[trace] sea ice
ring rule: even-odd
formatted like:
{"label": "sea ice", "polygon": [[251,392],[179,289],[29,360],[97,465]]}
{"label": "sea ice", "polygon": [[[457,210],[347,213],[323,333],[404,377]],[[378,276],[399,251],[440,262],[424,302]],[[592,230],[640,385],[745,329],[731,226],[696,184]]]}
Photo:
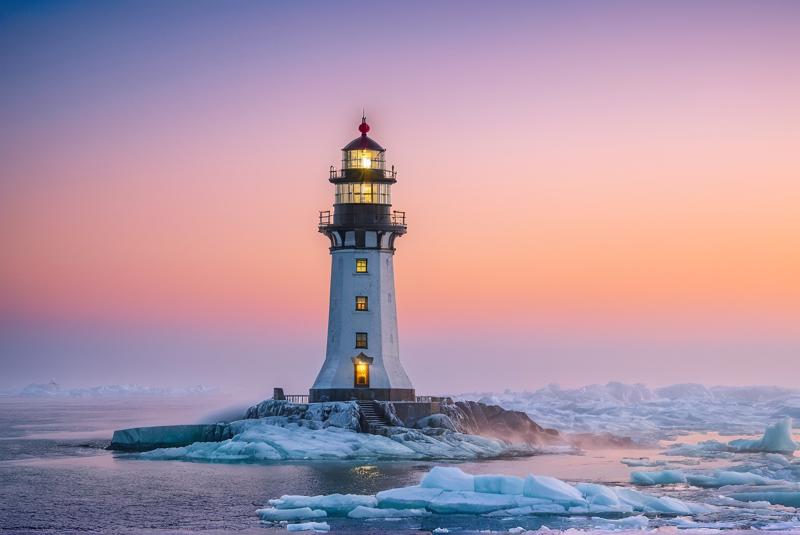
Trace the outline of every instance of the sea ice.
{"label": "sea ice", "polygon": [[474,477],[455,467],[448,467],[436,466],[423,477],[420,486],[424,488],[435,488],[450,491],[475,491],[475,486]]}
{"label": "sea ice", "polygon": [[574,487],[558,479],[548,476],[529,475],[524,482],[523,494],[528,497],[539,498],[544,498],[563,505],[585,505],[586,501],[580,491]]}
{"label": "sea ice", "polygon": [[432,514],[424,509],[399,509],[381,508],[358,506],[347,514],[348,518],[359,519],[390,519],[416,517],[429,515]]}
{"label": "sea ice", "polygon": [[479,401],[525,412],[541,426],[555,428],[564,433],[598,433],[609,432],[619,436],[629,436],[639,440],[668,439],[685,432],[714,431],[732,434],[748,434],[763,430],[763,422],[778,415],[800,417],[800,390],[775,387],[708,387],[696,384],[684,384],[652,389],[640,384],[611,383],[603,385],[590,385],[575,389],[565,389],[552,385],[530,392],[479,393],[461,394],[457,399]]}
{"label": "sea ice", "polygon": [[377,505],[377,499],[373,496],[365,495],[343,494],[334,494],[330,495],[307,496],[291,495],[286,495],[282,496],[278,499],[270,499],[268,503],[277,509],[295,509],[304,508],[319,509],[333,516],[344,516],[352,510],[359,506],[374,507]]}
{"label": "sea ice", "polygon": [[686,483],[686,475],[680,470],[666,470],[662,471],[653,471],[649,472],[637,471],[631,473],[630,478],[632,483],[640,485],[660,485]]}
{"label": "sea ice", "polygon": [[272,507],[270,508],[260,509],[256,511],[262,520],[274,522],[302,520],[326,517],[327,513],[323,510],[318,509],[314,510],[308,507],[295,508],[291,509],[279,509]]}
{"label": "sea ice", "polygon": [[782,505],[790,507],[800,508],[800,489],[796,488],[791,488],[776,490],[753,491],[743,492],[737,492],[730,494],[730,497],[737,500],[747,502],[754,502],[765,501],[771,504]]}
{"label": "sea ice", "polygon": [[[268,502],[276,509],[294,511],[306,507],[305,514],[315,510],[323,511],[330,516],[348,516],[352,518],[391,518],[414,517],[432,513],[441,514],[487,515],[494,517],[518,517],[533,514],[567,514],[574,515],[603,514],[662,513],[676,515],[696,515],[714,511],[715,507],[681,500],[666,496],[658,497],[628,488],[607,486],[591,483],[579,483],[574,486],[552,477],[531,475],[525,479],[522,487],[523,495],[517,494],[520,482],[510,477],[495,475],[485,476],[478,485],[479,477],[464,473],[456,467],[434,467],[423,479],[429,486],[417,486],[386,490],[374,497],[361,495],[297,496],[283,496]],[[474,490],[455,490],[469,488],[471,482],[473,488],[482,488],[492,492],[481,492]]]}
{"label": "sea ice", "polygon": [[798,444],[793,441],[792,436],[792,417],[787,417],[771,426],[767,427],[762,438],[755,440],[740,439],[732,441],[728,443],[729,448],[735,451],[779,453],[790,454],[798,449]]}
{"label": "sea ice", "polygon": [[436,488],[424,488],[420,486],[407,487],[391,489],[377,493],[378,506],[382,508],[426,508],[430,506],[431,501],[441,494],[444,490]]}
{"label": "sea ice", "polygon": [[286,527],[288,531],[303,531],[326,532],[330,532],[330,525],[326,522],[306,522],[302,523],[289,524],[288,523]]}
{"label": "sea ice", "polygon": [[476,492],[513,495],[523,495],[524,479],[516,476],[492,475],[476,475],[474,478],[474,487]]}

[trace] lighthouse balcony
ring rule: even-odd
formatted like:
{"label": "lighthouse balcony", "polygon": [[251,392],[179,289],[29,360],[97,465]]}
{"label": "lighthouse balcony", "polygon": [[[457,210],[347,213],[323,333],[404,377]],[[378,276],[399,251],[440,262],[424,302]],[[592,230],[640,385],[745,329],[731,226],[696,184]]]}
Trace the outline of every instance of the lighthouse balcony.
{"label": "lighthouse balcony", "polygon": [[403,233],[407,230],[406,217],[406,213],[403,211],[394,210],[390,212],[376,211],[349,211],[343,208],[345,205],[338,205],[341,207],[335,213],[330,210],[319,211],[319,228],[322,233],[329,229],[348,227],[375,228],[379,229],[392,230],[398,233]]}
{"label": "lighthouse balcony", "polygon": [[381,181],[394,183],[397,179],[397,172],[394,168],[388,169],[383,169],[383,162],[373,162],[371,167],[362,167],[335,169],[331,167],[329,173],[329,182],[336,183],[358,181]]}

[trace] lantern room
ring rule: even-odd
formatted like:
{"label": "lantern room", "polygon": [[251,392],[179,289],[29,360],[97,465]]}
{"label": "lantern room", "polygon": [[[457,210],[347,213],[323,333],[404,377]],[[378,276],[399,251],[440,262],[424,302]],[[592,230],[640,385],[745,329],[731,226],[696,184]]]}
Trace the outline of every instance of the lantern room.
{"label": "lantern room", "polygon": [[385,170],[385,161],[384,157],[385,149],[372,139],[367,136],[370,128],[366,121],[366,117],[362,115],[362,122],[358,128],[362,135],[352,141],[342,149],[342,170],[357,169],[374,169]]}

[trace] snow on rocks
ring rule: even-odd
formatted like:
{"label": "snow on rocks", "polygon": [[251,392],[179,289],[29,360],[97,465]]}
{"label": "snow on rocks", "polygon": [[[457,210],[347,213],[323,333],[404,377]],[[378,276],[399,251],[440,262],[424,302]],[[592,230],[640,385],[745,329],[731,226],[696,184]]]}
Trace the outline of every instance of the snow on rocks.
{"label": "snow on rocks", "polygon": [[[300,518],[304,515],[346,516],[352,519],[407,518],[436,514],[485,515],[493,517],[519,517],[538,514],[583,515],[611,514],[616,516],[642,514],[695,515],[713,512],[714,507],[663,496],[659,497],[627,488],[588,483],[571,484],[549,476],[531,475],[524,479],[503,475],[472,476],[455,467],[435,467],[423,477],[421,485],[387,490],[372,496],[364,495],[286,496],[268,501],[272,508],[257,511],[262,518]],[[641,520],[624,519],[606,524],[622,527],[640,527]]]}
{"label": "snow on rocks", "polygon": [[183,460],[217,462],[265,462],[283,460],[430,460],[435,459],[458,460],[471,460],[532,453],[538,450],[493,439],[438,429],[432,433],[406,428],[390,428],[388,436],[361,433],[334,424],[340,417],[345,421],[347,412],[331,411],[325,421],[311,420],[297,417],[275,416],[237,421],[230,424],[234,434],[232,438],[218,442],[197,442],[184,447],[157,449],[139,454],[141,458],[153,460]]}

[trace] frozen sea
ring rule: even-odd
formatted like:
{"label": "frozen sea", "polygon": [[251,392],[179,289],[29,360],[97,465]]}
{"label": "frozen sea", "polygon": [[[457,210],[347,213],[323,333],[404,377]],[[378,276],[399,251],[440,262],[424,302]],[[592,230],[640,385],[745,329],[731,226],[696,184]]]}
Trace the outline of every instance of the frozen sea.
{"label": "frozen sea", "polygon": [[[225,404],[225,400],[203,397],[156,399],[49,399],[0,397],[0,533],[288,533],[284,527],[262,524],[254,512],[270,499],[286,494],[311,495],[339,493],[374,494],[381,490],[417,484],[436,462],[280,462],[256,464],[233,464],[142,460],[133,455],[105,451],[114,429],[134,426],[199,422]],[[621,458],[647,458],[653,462],[697,461],[663,456],[658,449],[612,450],[591,450],[581,455],[541,455],[535,457],[460,463],[459,468],[473,474],[497,473],[523,476],[532,473],[557,477],[569,481],[589,481],[627,486],[632,468],[620,462]],[[590,527],[586,519],[554,516],[539,516],[513,520],[458,515],[434,516],[425,518],[389,521],[328,520],[334,533],[430,532],[437,528],[474,531],[487,530],[505,531],[514,527],[563,529]],[[718,493],[713,489],[681,488],[666,490],[654,489],[655,493],[705,502]],[[723,468],[732,461],[718,458],[703,460],[703,468]],[[680,436],[681,443],[704,441],[717,435],[697,434]],[[747,511],[718,519],[747,524]],[[778,523],[792,515],[784,512],[762,521]],[[662,525],[656,518],[650,527]]]}

